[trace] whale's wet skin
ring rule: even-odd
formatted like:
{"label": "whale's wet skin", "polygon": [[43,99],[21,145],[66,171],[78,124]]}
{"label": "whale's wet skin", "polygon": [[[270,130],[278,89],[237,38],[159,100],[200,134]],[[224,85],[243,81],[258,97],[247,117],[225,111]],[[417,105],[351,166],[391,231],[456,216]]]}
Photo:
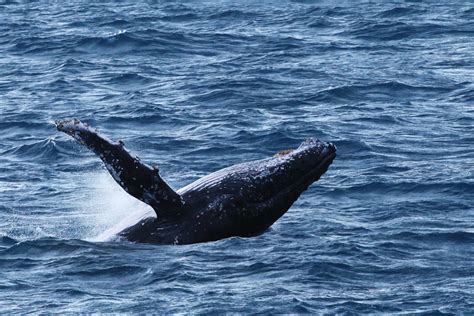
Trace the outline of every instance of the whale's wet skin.
{"label": "whale's wet skin", "polygon": [[121,141],[114,142],[99,134],[96,130],[77,120],[56,121],[57,128],[73,137],[97,154],[102,160],[114,179],[126,192],[151,206],[156,213],[156,217],[145,218],[118,233],[131,241],[167,244],[186,244],[217,240],[233,236],[249,237],[262,233],[287,211],[300,195],[304,191],[326,171],[336,155],[335,145],[312,139],[305,140],[297,149],[280,152],[271,158],[239,164],[217,171],[194,182],[175,192],[160,176],[157,168],[146,165],[127,151]]}

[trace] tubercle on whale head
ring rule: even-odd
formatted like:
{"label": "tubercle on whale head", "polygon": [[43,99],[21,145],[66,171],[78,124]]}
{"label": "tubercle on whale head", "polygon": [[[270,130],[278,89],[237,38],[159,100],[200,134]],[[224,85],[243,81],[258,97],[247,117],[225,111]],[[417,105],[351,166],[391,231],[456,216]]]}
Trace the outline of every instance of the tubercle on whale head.
{"label": "tubercle on whale head", "polygon": [[309,138],[302,142],[295,150],[288,150],[279,155],[274,156],[271,163],[272,165],[270,169],[269,177],[274,183],[278,183],[277,187],[280,186],[279,190],[284,191],[291,187],[295,190],[298,188],[305,188],[313,182],[318,180],[320,176],[324,173],[332,162],[336,155],[337,147],[332,143],[324,142],[314,138]]}
{"label": "tubercle on whale head", "polygon": [[333,143],[320,141],[319,139],[314,138],[310,137],[312,138],[308,138],[302,142],[298,148],[294,151],[309,149],[314,148],[322,148],[324,149],[326,147],[331,150],[337,151],[336,147]]}
{"label": "tubercle on whale head", "polygon": [[336,152],[337,151],[337,147],[332,143],[328,143],[322,142],[317,139],[313,138],[308,138],[300,144],[296,149],[286,149],[278,151],[273,157],[280,157],[291,156],[291,154],[295,154],[302,151],[306,149],[311,149],[312,147],[321,148],[327,147],[328,150]]}
{"label": "tubercle on whale head", "polygon": [[281,157],[289,154],[294,150],[292,149],[284,149],[286,150],[281,150],[274,155],[274,157]]}
{"label": "tubercle on whale head", "polygon": [[337,147],[332,143],[328,142],[324,142],[314,138],[308,138],[296,149],[290,154],[295,161],[303,164],[307,163],[311,166],[318,166],[322,161],[332,157],[331,162],[335,156],[337,151]]}
{"label": "tubercle on whale head", "polygon": [[318,139],[314,138],[309,138],[304,141],[295,149],[289,149],[278,152],[274,157],[276,158],[281,157],[289,163],[291,164],[304,163],[308,163],[313,164],[318,163],[318,161],[326,157],[336,153],[337,147],[332,143],[328,142],[324,142]]}

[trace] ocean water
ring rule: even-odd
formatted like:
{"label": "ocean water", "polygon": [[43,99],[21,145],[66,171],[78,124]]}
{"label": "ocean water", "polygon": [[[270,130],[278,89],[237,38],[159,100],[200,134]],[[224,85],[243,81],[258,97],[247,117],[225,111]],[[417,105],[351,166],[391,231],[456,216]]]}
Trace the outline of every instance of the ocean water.
{"label": "ocean water", "polygon": [[[28,1],[0,0],[0,313],[25,312],[226,313],[329,313],[474,314],[474,2],[470,1],[241,1],[132,2]],[[159,165],[163,177],[177,189],[213,171],[240,162],[267,157],[280,150],[294,147],[309,136],[336,143],[339,154],[326,174],[302,195],[292,208],[263,235],[253,238],[236,238],[185,246],[165,246],[102,241],[111,229],[126,217],[150,211],[148,207],[125,194],[109,176],[97,157],[54,128],[53,120],[73,117],[84,120],[112,138],[121,139],[130,150],[148,163]]]}

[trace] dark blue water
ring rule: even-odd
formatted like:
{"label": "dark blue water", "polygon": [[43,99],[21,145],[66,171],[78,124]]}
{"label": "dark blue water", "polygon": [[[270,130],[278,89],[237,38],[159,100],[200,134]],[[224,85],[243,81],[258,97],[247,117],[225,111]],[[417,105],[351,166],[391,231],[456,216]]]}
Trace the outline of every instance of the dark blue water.
{"label": "dark blue water", "polygon": [[[474,313],[474,4],[469,1],[432,1],[326,2],[151,2],[135,4],[125,1],[114,3],[1,1],[0,12],[0,312],[43,312],[214,313],[218,312],[269,313]],[[251,239],[235,238],[188,246],[161,246],[99,241],[125,216],[150,210],[124,193],[103,168],[98,158],[68,137],[54,130],[53,119],[78,117],[115,139],[120,139],[147,163],[159,165],[164,178],[178,188],[217,169],[240,162],[267,157],[282,149],[294,147],[311,135],[337,144],[338,156],[327,173],[265,234]]]}

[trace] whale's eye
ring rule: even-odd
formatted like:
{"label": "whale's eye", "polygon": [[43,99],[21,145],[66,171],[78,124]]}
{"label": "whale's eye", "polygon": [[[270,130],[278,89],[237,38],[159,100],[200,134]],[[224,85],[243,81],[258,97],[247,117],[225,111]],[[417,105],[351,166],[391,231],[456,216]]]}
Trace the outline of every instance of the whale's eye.
{"label": "whale's eye", "polygon": [[293,149],[285,149],[287,150],[282,150],[278,152],[273,156],[275,157],[279,157],[287,155],[292,152],[293,152]]}

